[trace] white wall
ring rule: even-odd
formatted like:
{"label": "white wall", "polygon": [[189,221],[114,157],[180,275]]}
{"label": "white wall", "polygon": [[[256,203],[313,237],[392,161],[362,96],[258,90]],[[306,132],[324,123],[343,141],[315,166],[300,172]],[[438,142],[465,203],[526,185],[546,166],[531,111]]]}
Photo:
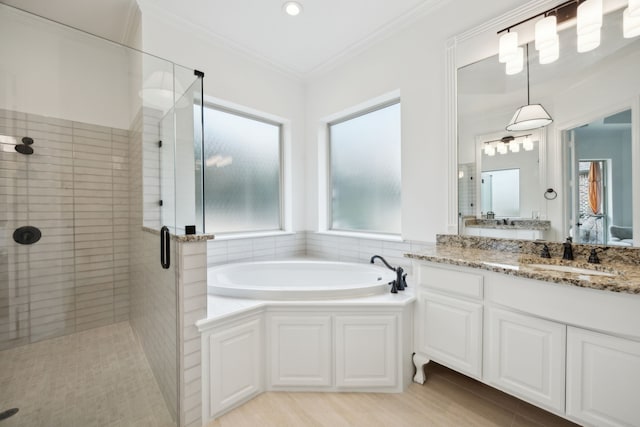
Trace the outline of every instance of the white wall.
{"label": "white wall", "polygon": [[402,112],[402,237],[407,240],[434,241],[436,233],[445,233],[447,224],[447,143],[445,139],[445,45],[448,38],[481,23],[488,18],[498,15],[521,2],[513,0],[482,2],[466,0],[445,2],[439,8],[400,32],[376,44],[347,62],[309,82],[306,101],[307,179],[307,229],[314,230],[318,228],[317,178],[318,174],[318,132],[322,118],[397,89],[401,91]]}
{"label": "white wall", "polygon": [[116,128],[127,129],[130,123],[129,87],[131,51],[125,48],[22,12],[0,3],[0,93],[0,108]]}
{"label": "white wall", "polygon": [[205,95],[223,100],[228,103],[288,119],[291,123],[293,200],[293,230],[305,230],[305,163],[304,127],[305,123],[304,104],[305,92],[303,83],[291,76],[226,48],[202,34],[192,27],[185,28],[171,19],[145,9],[142,4],[142,42],[144,51],[173,61],[181,65],[199,70],[205,73],[204,84]]}

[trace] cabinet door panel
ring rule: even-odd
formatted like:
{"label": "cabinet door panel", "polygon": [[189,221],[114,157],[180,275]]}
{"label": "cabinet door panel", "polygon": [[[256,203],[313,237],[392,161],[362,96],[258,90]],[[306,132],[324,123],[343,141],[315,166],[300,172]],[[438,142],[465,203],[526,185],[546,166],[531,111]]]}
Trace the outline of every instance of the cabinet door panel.
{"label": "cabinet door panel", "polygon": [[396,386],[398,368],[396,358],[397,346],[397,321],[396,316],[352,316],[336,316],[335,320],[336,330],[336,387],[375,387]]}
{"label": "cabinet door panel", "polygon": [[488,382],[516,395],[556,411],[563,412],[565,399],[565,360],[566,326],[558,323],[495,308],[488,308],[487,334],[485,338],[487,367],[486,378]]}
{"label": "cabinet door panel", "polygon": [[428,292],[420,292],[420,303],[419,350],[431,358],[461,372],[477,377],[481,377],[482,335],[482,308],[481,304],[463,301]]}
{"label": "cabinet door panel", "polygon": [[332,351],[331,340],[331,319],[329,315],[309,316],[285,315],[272,315],[270,319],[270,335],[271,385],[278,386],[331,386],[331,355]]}
{"label": "cabinet door panel", "polygon": [[210,375],[204,375],[210,383],[208,387],[209,395],[209,408],[208,419],[212,418],[222,411],[247,398],[262,391],[262,362],[261,323],[260,319],[255,319],[250,321],[210,335],[208,346],[208,365],[210,369]]}
{"label": "cabinet door panel", "polygon": [[568,351],[567,372],[567,414],[585,424],[601,426],[640,426],[640,342],[633,341],[570,327],[567,338]]}

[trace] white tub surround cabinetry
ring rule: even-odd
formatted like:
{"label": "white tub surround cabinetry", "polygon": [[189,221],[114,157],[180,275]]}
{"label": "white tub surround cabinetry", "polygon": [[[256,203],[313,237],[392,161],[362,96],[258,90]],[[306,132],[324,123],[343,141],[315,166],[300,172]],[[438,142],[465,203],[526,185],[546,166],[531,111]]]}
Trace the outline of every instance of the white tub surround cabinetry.
{"label": "white tub surround cabinetry", "polygon": [[[590,289],[515,276],[515,270],[505,269],[506,274],[481,268],[473,268],[427,261],[414,261],[414,271],[418,272],[416,279],[419,283],[415,341],[417,380],[422,381],[422,364],[431,359],[552,412],[587,426],[636,426],[640,425],[640,308],[640,294]],[[632,277],[618,279],[632,282]]]}
{"label": "white tub surround cabinetry", "polygon": [[266,390],[279,391],[296,391],[403,392],[412,380],[413,366],[411,362],[413,330],[413,294],[409,290],[398,294],[386,294],[354,299],[314,301],[265,301],[209,296],[209,318],[197,323],[202,334],[203,392],[203,421],[208,422]]}

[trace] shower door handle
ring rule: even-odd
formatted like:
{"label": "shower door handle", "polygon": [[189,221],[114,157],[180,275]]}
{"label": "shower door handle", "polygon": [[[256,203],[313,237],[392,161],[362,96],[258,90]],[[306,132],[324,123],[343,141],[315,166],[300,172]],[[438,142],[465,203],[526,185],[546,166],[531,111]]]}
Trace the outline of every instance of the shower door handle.
{"label": "shower door handle", "polygon": [[167,226],[163,226],[160,231],[160,246],[161,244],[160,253],[160,261],[163,269],[168,269],[170,266],[170,235],[169,230]]}

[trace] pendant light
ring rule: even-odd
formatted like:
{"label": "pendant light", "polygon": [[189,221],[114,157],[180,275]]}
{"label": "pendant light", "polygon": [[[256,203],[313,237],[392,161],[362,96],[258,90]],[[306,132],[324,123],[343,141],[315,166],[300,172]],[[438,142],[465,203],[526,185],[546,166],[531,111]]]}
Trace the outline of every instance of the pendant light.
{"label": "pendant light", "polygon": [[517,109],[509,124],[505,127],[507,131],[522,131],[536,129],[549,125],[553,120],[541,104],[530,104],[529,73],[529,66],[528,43],[526,47],[527,84],[527,104]]}

